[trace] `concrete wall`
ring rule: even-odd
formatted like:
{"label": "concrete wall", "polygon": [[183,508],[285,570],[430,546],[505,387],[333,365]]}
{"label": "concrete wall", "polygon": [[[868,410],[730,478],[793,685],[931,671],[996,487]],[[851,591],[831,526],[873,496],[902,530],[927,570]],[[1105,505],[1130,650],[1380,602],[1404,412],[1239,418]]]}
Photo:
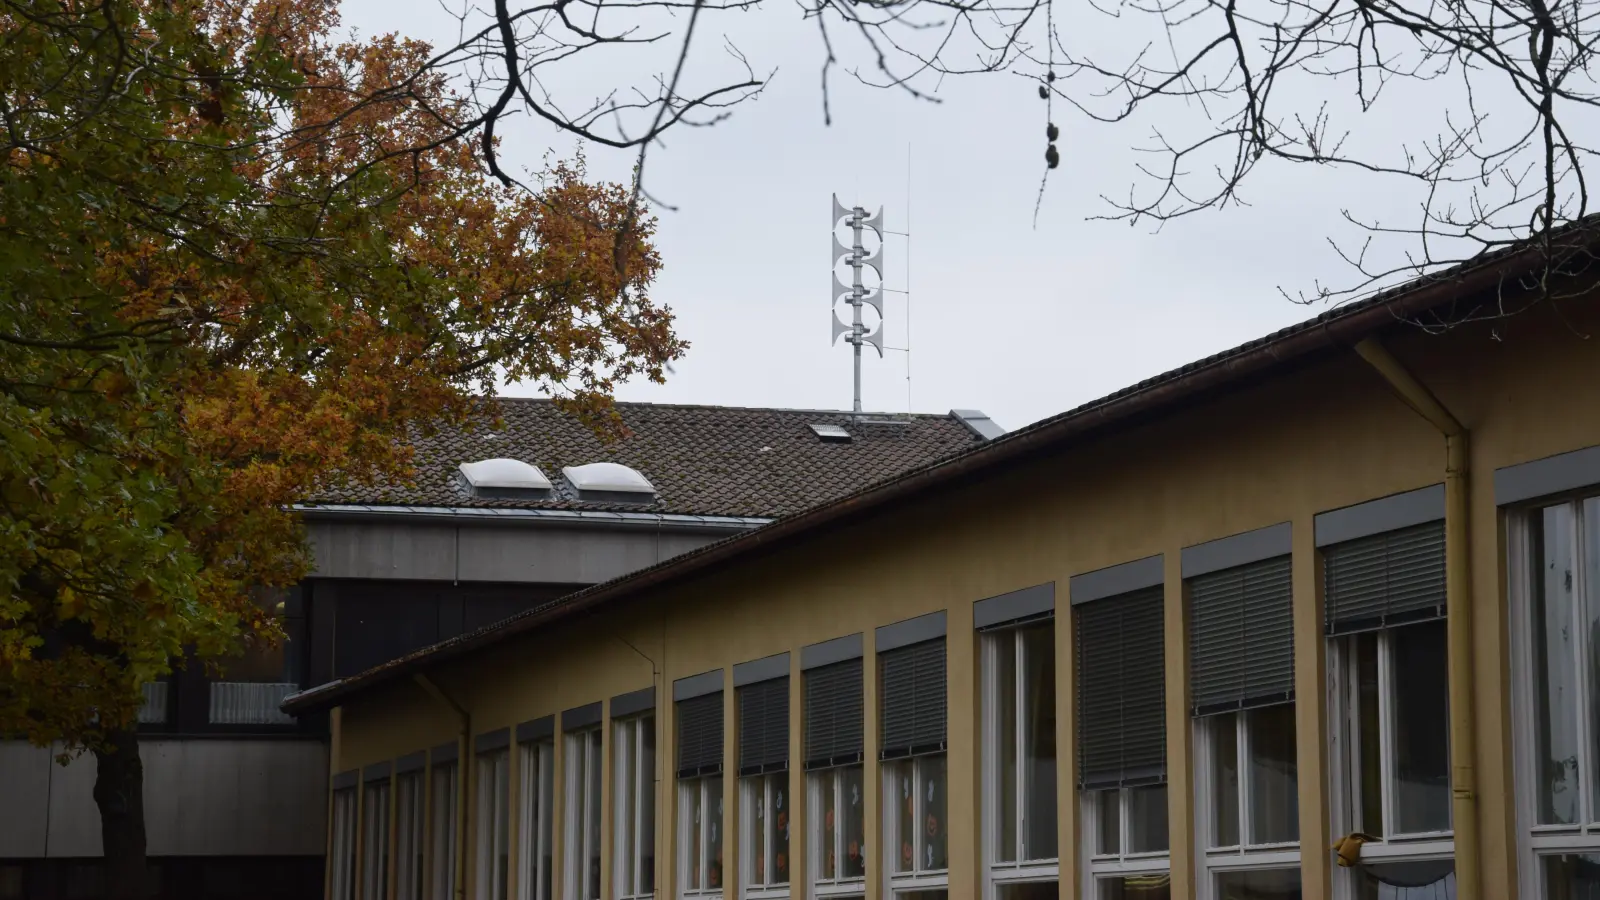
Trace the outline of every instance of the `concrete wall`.
{"label": "concrete wall", "polygon": [[494,525],[464,525],[424,522],[352,521],[313,518],[306,525],[314,556],[316,577],[339,578],[587,584],[608,580],[730,535],[739,529],[693,531],[610,529],[592,526],[583,527]]}
{"label": "concrete wall", "polygon": [[[1057,651],[1061,896],[1079,896],[1072,628],[1065,597],[1070,576],[1159,553],[1166,557],[1166,673],[1173,896],[1194,896],[1194,820],[1185,605],[1178,561],[1186,546],[1285,521],[1293,528],[1298,755],[1304,897],[1330,897],[1328,766],[1325,651],[1312,523],[1314,514],[1443,481],[1446,454],[1440,434],[1398,401],[1373,371],[1349,353],[1042,459],[703,576],[543,634],[528,635],[438,668],[430,677],[471,714],[471,729],[478,734],[652,684],[667,699],[674,679],[863,631],[871,673],[873,627],[940,609],[948,614],[950,897],[981,897],[974,601],[1052,580],[1058,586]],[[1567,309],[1568,325],[1543,310],[1489,330],[1466,326],[1441,337],[1402,329],[1389,345],[1471,430],[1471,508],[1478,792],[1483,897],[1516,897],[1503,528],[1491,488],[1494,468],[1600,443],[1600,347],[1581,337],[1599,323],[1591,310]],[[410,683],[372,692],[342,707],[333,770],[351,769],[455,739],[456,720]],[[661,790],[657,805],[658,881],[664,891],[676,884],[671,705],[663,699],[657,713]],[[875,759],[878,728],[874,678],[866,686],[866,757]],[[879,835],[878,770],[867,765],[867,833]],[[792,859],[804,860],[804,804],[794,804]],[[879,900],[882,853],[870,853],[867,897]],[[800,759],[799,702],[792,703],[791,759]],[[725,854],[725,884],[738,884],[737,855]],[[728,803],[726,834],[737,835],[737,804]],[[728,703],[727,754],[733,759],[735,728]],[[728,766],[727,797],[736,796],[733,766]],[[605,796],[606,834],[613,803]]]}
{"label": "concrete wall", "polygon": [[[207,855],[319,856],[324,853],[328,749],[322,741],[298,739],[143,740],[140,745],[145,774],[145,802],[148,851],[150,856]],[[92,794],[97,769],[92,756],[79,757],[64,767],[52,761],[59,748],[45,749],[14,741],[0,742],[0,858],[91,857],[101,854],[99,815]]]}

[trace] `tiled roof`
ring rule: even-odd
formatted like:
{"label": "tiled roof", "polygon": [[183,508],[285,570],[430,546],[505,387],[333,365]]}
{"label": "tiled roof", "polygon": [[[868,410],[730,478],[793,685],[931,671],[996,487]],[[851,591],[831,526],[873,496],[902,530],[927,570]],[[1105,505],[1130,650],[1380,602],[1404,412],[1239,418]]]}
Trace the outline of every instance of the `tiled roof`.
{"label": "tiled roof", "polygon": [[[609,510],[770,518],[793,514],[983,442],[956,415],[871,416],[858,422],[845,412],[630,403],[616,404],[629,435],[607,444],[585,425],[544,399],[500,398],[501,430],[480,426],[467,431],[451,430],[416,442],[415,484],[386,484],[330,490],[312,500],[320,504]],[[549,500],[478,498],[460,482],[458,464],[499,457],[514,458],[538,466],[557,487]],[[641,472],[658,491],[654,503],[581,502],[562,474],[563,467],[603,461],[621,463]],[[850,442],[825,442],[810,428],[812,424],[840,425],[852,435]]]}

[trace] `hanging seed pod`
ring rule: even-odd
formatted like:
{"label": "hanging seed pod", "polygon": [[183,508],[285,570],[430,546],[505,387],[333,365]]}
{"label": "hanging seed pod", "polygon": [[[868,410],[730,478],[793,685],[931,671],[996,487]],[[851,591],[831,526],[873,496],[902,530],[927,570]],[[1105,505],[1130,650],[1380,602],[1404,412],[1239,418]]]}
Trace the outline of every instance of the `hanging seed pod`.
{"label": "hanging seed pod", "polygon": [[1059,128],[1053,123],[1049,123],[1047,126],[1047,140],[1053,143],[1059,138]]}
{"label": "hanging seed pod", "polygon": [[1044,85],[1040,85],[1038,90],[1040,99],[1048,99],[1048,90]]}
{"label": "hanging seed pod", "polygon": [[1048,169],[1056,169],[1060,160],[1059,153],[1054,143],[1050,143],[1047,147],[1045,156]]}
{"label": "hanging seed pod", "polygon": [[1049,82],[1054,82],[1056,79],[1056,74],[1051,70],[1047,72],[1046,80]]}

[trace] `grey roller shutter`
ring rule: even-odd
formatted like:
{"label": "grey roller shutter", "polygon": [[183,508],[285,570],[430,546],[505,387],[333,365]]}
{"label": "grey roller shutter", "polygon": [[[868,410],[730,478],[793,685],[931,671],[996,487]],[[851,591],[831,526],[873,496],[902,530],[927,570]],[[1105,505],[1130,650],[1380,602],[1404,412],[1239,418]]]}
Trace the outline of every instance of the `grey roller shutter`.
{"label": "grey roller shutter", "polygon": [[678,777],[692,777],[721,771],[723,755],[723,694],[719,691],[677,702],[678,743]]}
{"label": "grey roller shutter", "polygon": [[1163,588],[1159,586],[1075,606],[1079,785],[1084,790],[1160,783],[1166,781],[1165,744]]}
{"label": "grey roller shutter", "polygon": [[1194,577],[1188,580],[1190,611],[1190,653],[1192,712],[1196,717],[1288,702],[1294,699],[1294,666],[1291,558],[1285,556]]}
{"label": "grey roller shutter", "polygon": [[858,657],[808,670],[804,673],[803,703],[806,769],[861,763],[863,756],[864,703],[863,661]]}
{"label": "grey roller shutter", "polygon": [[881,732],[880,758],[885,759],[944,751],[946,744],[947,707],[946,690],[946,647],[944,638],[886,651],[878,656],[880,672]]}
{"label": "grey roller shutter", "polygon": [[1328,546],[1323,550],[1326,626],[1328,635],[1345,634],[1444,618],[1446,614],[1446,573],[1444,522],[1433,522]]}
{"label": "grey roller shutter", "polygon": [[787,769],[789,742],[789,678],[784,677],[745,685],[737,689],[739,720],[739,775],[750,775]]}

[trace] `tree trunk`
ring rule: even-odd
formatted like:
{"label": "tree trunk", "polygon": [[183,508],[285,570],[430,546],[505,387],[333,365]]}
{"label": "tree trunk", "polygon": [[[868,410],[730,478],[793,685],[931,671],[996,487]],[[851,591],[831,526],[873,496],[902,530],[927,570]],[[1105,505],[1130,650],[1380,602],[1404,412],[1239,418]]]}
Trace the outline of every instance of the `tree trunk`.
{"label": "tree trunk", "polygon": [[97,763],[97,774],[93,795],[100,813],[103,850],[104,897],[108,900],[145,900],[149,893],[143,796],[143,773],[136,731],[130,728],[109,734],[104,747],[94,751]]}

